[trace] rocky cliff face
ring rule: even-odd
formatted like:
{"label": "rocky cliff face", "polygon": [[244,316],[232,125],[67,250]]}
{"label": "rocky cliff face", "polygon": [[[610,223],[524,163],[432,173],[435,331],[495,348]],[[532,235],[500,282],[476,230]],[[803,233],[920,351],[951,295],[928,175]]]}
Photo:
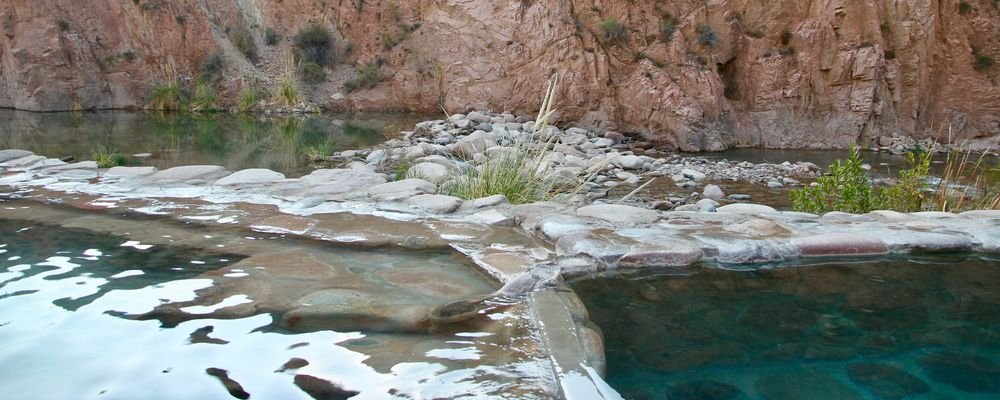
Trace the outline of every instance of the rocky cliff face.
{"label": "rocky cliff face", "polygon": [[[559,120],[637,134],[662,145],[685,150],[714,150],[742,146],[827,148],[899,133],[920,136],[934,135],[950,126],[956,140],[975,138],[995,143],[1000,135],[1000,65],[992,66],[992,57],[1000,57],[1000,3],[993,0],[687,0],[648,2],[586,0],[520,1],[447,0],[278,0],[96,0],[84,5],[74,0],[12,0],[0,5],[0,107],[47,110],[141,106],[146,89],[172,68],[189,80],[205,57],[221,48],[229,61],[222,91],[231,97],[245,76],[256,76],[265,81],[281,72],[280,61],[291,47],[291,38],[301,27],[316,21],[333,31],[340,60],[325,83],[303,88],[310,99],[333,109],[387,109],[460,112],[475,109],[529,113],[538,107],[545,78],[558,72],[562,80],[558,102]],[[338,96],[344,82],[356,75],[356,67],[379,60],[381,81],[375,88]],[[237,51],[231,38],[234,31],[250,31],[260,47],[260,57],[253,64]],[[276,46],[263,45],[263,31],[272,27],[282,38]]]}

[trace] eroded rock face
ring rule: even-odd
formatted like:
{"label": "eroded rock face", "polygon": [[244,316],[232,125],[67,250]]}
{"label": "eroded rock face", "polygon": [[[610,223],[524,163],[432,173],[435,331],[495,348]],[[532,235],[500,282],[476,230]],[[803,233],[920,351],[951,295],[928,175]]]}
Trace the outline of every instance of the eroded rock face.
{"label": "eroded rock face", "polygon": [[[515,2],[421,1],[380,2],[319,2],[288,0],[281,2],[147,1],[108,0],[99,7],[80,7],[72,0],[33,1],[13,0],[0,6],[0,106],[34,110],[57,110],[140,106],[149,87],[165,77],[162,65],[173,65],[184,83],[197,75],[199,63],[221,48],[227,61],[223,98],[234,98],[238,79],[249,73],[261,78],[279,76],[282,56],[291,48],[291,37],[306,24],[317,21],[332,30],[342,71],[309,91],[311,100],[334,109],[404,109],[438,113],[440,104],[452,112],[501,108],[524,114],[538,109],[543,82],[553,70],[562,73],[558,105],[560,121],[638,134],[659,144],[684,150],[717,150],[738,146],[791,147],[844,147],[853,141],[877,144],[879,138],[899,133],[934,136],[941,121],[949,121],[956,140],[978,137],[995,142],[1000,131],[1000,89],[994,84],[1000,69],[976,58],[1000,57],[1000,10],[984,1],[963,14],[956,5],[910,0],[883,2],[832,1],[809,5],[792,0],[764,4],[748,0],[705,2],[691,0],[637,3],[622,1]],[[342,95],[342,86],[355,68],[379,57],[385,61],[377,88]],[[251,63],[232,46],[230,35],[247,30],[259,46],[259,60]],[[611,18],[621,23],[622,39],[607,40],[600,21]],[[282,38],[274,47],[263,45],[263,30],[272,27]],[[481,114],[471,113],[462,123],[489,125]]]}

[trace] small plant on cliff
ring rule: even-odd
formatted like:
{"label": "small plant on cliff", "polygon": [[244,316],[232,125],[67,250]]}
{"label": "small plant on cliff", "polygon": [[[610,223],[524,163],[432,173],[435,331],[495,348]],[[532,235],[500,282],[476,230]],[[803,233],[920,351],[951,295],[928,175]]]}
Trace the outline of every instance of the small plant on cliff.
{"label": "small plant on cliff", "polygon": [[69,23],[65,20],[61,19],[57,21],[57,25],[60,30],[60,31],[64,32],[68,31],[70,27]]}
{"label": "small plant on cliff", "polygon": [[295,46],[299,57],[303,62],[310,62],[315,63],[321,66],[328,66],[334,62],[330,49],[333,43],[333,39],[329,30],[321,25],[313,23],[300,30],[295,36],[293,40]]}
{"label": "small plant on cliff", "polygon": [[187,95],[183,87],[180,85],[173,67],[168,64],[164,69],[165,81],[154,84],[150,89],[146,97],[146,108],[159,111],[168,111],[184,109],[187,102]]}
{"label": "small plant on cliff", "polygon": [[194,93],[190,105],[190,111],[198,112],[201,111],[212,111],[216,109],[217,105],[217,96],[213,83],[200,80],[195,84]]}
{"label": "small plant on cliff", "polygon": [[978,71],[982,72],[987,70],[991,68],[994,64],[995,60],[992,56],[984,54],[975,54],[975,61],[974,68]]}
{"label": "small plant on cliff", "polygon": [[253,61],[257,60],[258,51],[256,42],[253,37],[252,33],[248,30],[244,28],[240,28],[233,31],[230,37],[230,39],[235,46],[248,60]]}
{"label": "small plant on cliff", "polygon": [[224,68],[225,68],[225,60],[223,52],[221,50],[213,53],[204,59],[200,65],[198,80],[214,84],[221,80]]}
{"label": "small plant on cliff", "polygon": [[958,5],[959,12],[962,14],[966,14],[972,11],[973,8],[971,4],[967,1],[960,1]]}
{"label": "small plant on cliff", "polygon": [[264,41],[267,46],[273,46],[277,44],[280,38],[280,37],[274,28],[266,28],[264,36]]}
{"label": "small plant on cliff", "polygon": [[624,40],[626,32],[625,28],[622,24],[612,17],[608,17],[601,21],[600,27],[603,33],[603,40],[609,43],[618,42]]}
{"label": "small plant on cliff", "polygon": [[298,73],[303,82],[311,84],[317,84],[326,80],[326,73],[323,67],[318,64],[311,62],[301,63],[298,69]]}
{"label": "small plant on cliff", "polygon": [[370,89],[375,87],[381,78],[380,67],[378,62],[372,62],[367,64],[358,70],[358,74],[356,78],[349,80],[344,83],[344,88],[348,93],[363,89]]}
{"label": "small plant on cliff", "polygon": [[717,35],[711,27],[707,25],[701,25],[695,30],[698,35],[698,41],[703,45],[710,47],[716,47],[719,43],[719,39]]}

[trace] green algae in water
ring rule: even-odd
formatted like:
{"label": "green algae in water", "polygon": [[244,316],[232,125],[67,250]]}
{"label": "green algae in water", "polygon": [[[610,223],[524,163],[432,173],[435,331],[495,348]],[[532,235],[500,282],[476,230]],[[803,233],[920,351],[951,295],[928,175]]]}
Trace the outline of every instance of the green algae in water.
{"label": "green algae in water", "polygon": [[939,398],[994,399],[1000,397],[1000,294],[1000,263],[994,260],[972,258],[960,261],[933,260],[850,263],[740,271],[705,268],[690,276],[655,276],[631,279],[603,278],[574,281],[573,286],[604,333],[609,383],[629,399],[933,399]]}

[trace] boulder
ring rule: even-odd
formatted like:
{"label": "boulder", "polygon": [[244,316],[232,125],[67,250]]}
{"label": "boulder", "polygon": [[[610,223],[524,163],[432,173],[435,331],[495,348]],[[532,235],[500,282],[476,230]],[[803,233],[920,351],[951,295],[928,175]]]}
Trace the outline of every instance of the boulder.
{"label": "boulder", "polygon": [[564,257],[587,256],[605,265],[611,265],[629,251],[629,246],[615,244],[608,240],[586,232],[580,232],[578,233],[573,233],[562,236],[556,243],[556,255],[561,258]]}
{"label": "boulder", "polygon": [[486,149],[497,145],[495,138],[490,134],[484,131],[478,130],[467,136],[456,141],[451,151],[456,155],[470,160],[476,154],[485,151]]}
{"label": "boulder", "polygon": [[385,183],[374,186],[368,189],[368,193],[369,197],[377,201],[393,201],[406,199],[415,196],[423,194],[432,194],[437,192],[437,186],[432,183],[422,179],[405,179],[403,180]]}
{"label": "boulder", "polygon": [[552,214],[542,217],[535,225],[535,229],[543,234],[543,236],[550,240],[555,241],[569,233],[582,232],[591,230],[592,226],[588,225],[588,220],[575,216],[563,214]]}
{"label": "boulder", "polygon": [[489,207],[506,204],[509,204],[509,200],[502,194],[495,195],[479,198],[472,200],[474,208],[480,208]]}
{"label": "boulder", "polygon": [[439,184],[447,180],[449,176],[449,169],[446,167],[437,163],[431,162],[424,162],[412,166],[407,172],[407,176],[422,179],[435,184]]}
{"label": "boulder", "polygon": [[730,232],[739,233],[753,237],[768,237],[782,235],[788,235],[790,231],[774,222],[769,220],[758,218],[754,218],[740,223],[723,226],[723,229]]}
{"label": "boulder", "polygon": [[621,156],[614,160],[614,164],[624,169],[638,170],[642,169],[645,162],[641,157],[633,155],[624,155],[626,156]]}
{"label": "boulder", "polygon": [[491,117],[487,115],[477,111],[473,111],[466,116],[468,119],[477,123],[487,123],[491,122]]}
{"label": "boulder", "polygon": [[719,203],[714,200],[710,199],[701,199],[696,202],[696,206],[698,207],[698,211],[703,212],[716,212]]}
{"label": "boulder", "polygon": [[113,167],[107,170],[104,175],[106,177],[115,177],[126,178],[141,177],[151,175],[157,172],[156,167],[134,167],[116,166],[118,167]]}
{"label": "boulder", "polygon": [[722,213],[747,214],[776,213],[777,211],[772,207],[764,205],[747,203],[738,203],[736,204],[730,204],[718,207],[716,211]]}
{"label": "boulder", "polygon": [[627,225],[642,224],[650,224],[655,222],[661,217],[657,211],[625,205],[611,204],[597,204],[582,207],[577,210],[577,216],[598,219],[617,224]]}
{"label": "boulder", "polygon": [[243,185],[248,185],[269,183],[285,179],[285,175],[268,169],[263,169],[255,168],[241,170],[218,180],[213,184],[220,186]]}
{"label": "boulder", "polygon": [[0,163],[0,167],[5,168],[29,168],[36,164],[41,162],[47,158],[43,156],[33,155],[27,155],[22,157],[11,159],[7,161]]}
{"label": "boulder", "polygon": [[704,173],[693,169],[685,168],[681,170],[681,175],[688,179],[698,182],[704,181],[708,176]]}
{"label": "boulder", "polygon": [[710,184],[705,186],[703,190],[702,196],[709,199],[718,200],[725,198],[725,195],[721,188],[718,185]]}
{"label": "boulder", "polygon": [[439,214],[446,214],[451,213],[460,207],[463,202],[461,198],[452,196],[432,194],[419,194],[408,199],[407,203],[419,209],[429,212]]}
{"label": "boulder", "polygon": [[0,150],[0,163],[4,163],[8,161],[17,159],[33,155],[35,154],[27,150],[15,149],[8,149],[6,150]]}
{"label": "boulder", "polygon": [[336,195],[360,191],[372,186],[382,184],[386,182],[385,176],[376,172],[368,166],[362,163],[352,163],[349,168],[331,169],[320,169],[300,178],[301,183],[306,185],[305,195]]}
{"label": "boulder", "polygon": [[700,260],[704,254],[700,247],[683,240],[674,239],[672,240],[655,243],[645,243],[633,245],[617,262],[617,266],[621,268],[630,268],[676,266],[688,266]]}
{"label": "boulder", "polygon": [[489,225],[509,227],[512,227],[516,225],[516,221],[513,215],[505,210],[503,211],[496,209],[489,209],[469,215],[466,219],[469,221]]}

